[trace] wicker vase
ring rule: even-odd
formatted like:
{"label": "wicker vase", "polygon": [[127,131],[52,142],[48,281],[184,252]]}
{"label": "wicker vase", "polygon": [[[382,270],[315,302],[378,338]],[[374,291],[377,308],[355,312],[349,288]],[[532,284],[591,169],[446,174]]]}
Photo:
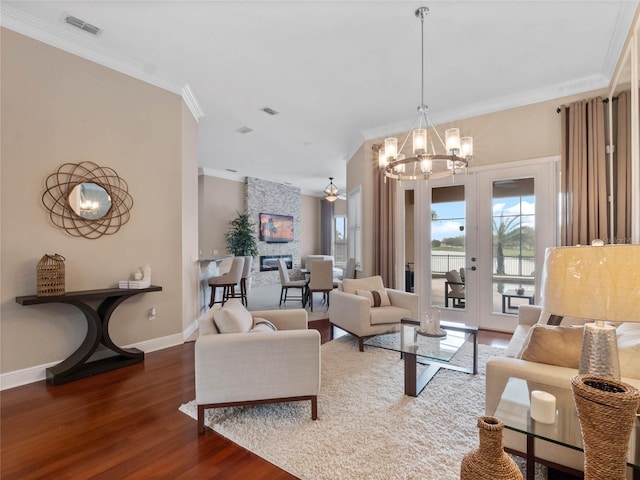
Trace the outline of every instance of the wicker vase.
{"label": "wicker vase", "polygon": [[479,447],[464,456],[461,465],[460,480],[522,480],[523,476],[515,462],[503,451],[503,433],[504,425],[502,421],[497,418],[489,416],[478,417],[479,439]]}
{"label": "wicker vase", "polygon": [[572,389],[582,431],[584,454],[585,480],[622,480],[626,478],[625,474],[630,434],[634,424],[636,412],[640,403],[640,391],[628,384],[606,377],[590,375],[572,377]]}

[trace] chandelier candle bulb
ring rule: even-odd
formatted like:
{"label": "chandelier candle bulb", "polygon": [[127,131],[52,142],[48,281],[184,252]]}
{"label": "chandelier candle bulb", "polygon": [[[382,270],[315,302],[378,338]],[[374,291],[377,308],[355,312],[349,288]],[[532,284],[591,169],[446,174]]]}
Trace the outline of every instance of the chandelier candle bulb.
{"label": "chandelier candle bulb", "polygon": [[413,131],[413,149],[414,155],[420,155],[426,153],[427,137],[427,129],[417,129]]}
{"label": "chandelier candle bulb", "polygon": [[533,390],[531,393],[531,400],[530,415],[532,419],[545,424],[553,424],[556,420],[556,397],[547,392],[537,390]]}
{"label": "chandelier candle bulb", "polygon": [[448,152],[457,153],[460,149],[460,130],[457,128],[452,128],[445,131],[445,136],[446,148]]}
{"label": "chandelier candle bulb", "polygon": [[384,150],[387,157],[392,157],[390,158],[395,159],[397,155],[397,139],[392,137],[385,139],[385,146]]}
{"label": "chandelier candle bulb", "polygon": [[382,168],[386,167],[387,163],[386,158],[385,151],[384,149],[380,149],[378,153],[379,157],[379,166]]}
{"label": "chandelier candle bulb", "polygon": [[469,157],[473,156],[473,138],[468,136],[466,137],[462,137],[460,140],[460,153],[463,158]]}

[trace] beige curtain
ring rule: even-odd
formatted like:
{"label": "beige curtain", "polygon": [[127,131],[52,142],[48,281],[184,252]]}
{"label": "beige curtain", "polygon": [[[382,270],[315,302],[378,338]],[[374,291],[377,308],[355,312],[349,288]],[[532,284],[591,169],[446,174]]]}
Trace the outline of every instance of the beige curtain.
{"label": "beige curtain", "polygon": [[389,179],[383,175],[383,169],[379,166],[378,155],[381,145],[373,145],[375,163],[374,168],[374,185],[373,202],[374,206],[373,241],[373,272],[382,276],[384,285],[389,288],[397,288],[396,272],[395,233],[396,185],[396,180]]}
{"label": "beige curtain", "polygon": [[619,95],[613,105],[615,122],[614,126],[615,130],[614,137],[615,141],[614,162],[614,169],[615,209],[614,213],[615,231],[615,243],[631,243],[631,91],[626,91]]}
{"label": "beige curtain", "polygon": [[568,106],[561,106],[562,142],[561,160],[562,196],[561,238],[562,245],[589,245],[594,238],[609,241],[607,197],[607,173],[605,147],[605,113],[603,100],[599,97],[572,103]]}

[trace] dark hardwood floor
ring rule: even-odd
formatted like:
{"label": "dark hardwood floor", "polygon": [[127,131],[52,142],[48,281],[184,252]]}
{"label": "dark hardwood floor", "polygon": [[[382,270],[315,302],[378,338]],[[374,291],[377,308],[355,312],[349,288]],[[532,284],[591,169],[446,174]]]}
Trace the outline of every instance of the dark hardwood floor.
{"label": "dark hardwood floor", "polygon": [[[296,478],[208,429],[202,437],[197,434],[195,420],[178,411],[178,406],[194,398],[193,342],[147,354],[145,362],[55,387],[42,381],[0,392],[0,476],[3,480],[44,478],[51,479],[189,479],[193,478],[238,479],[291,479]],[[481,343],[503,346],[511,335],[484,331],[478,336]],[[319,320],[310,325],[320,330],[324,342],[330,337],[328,322]]]}

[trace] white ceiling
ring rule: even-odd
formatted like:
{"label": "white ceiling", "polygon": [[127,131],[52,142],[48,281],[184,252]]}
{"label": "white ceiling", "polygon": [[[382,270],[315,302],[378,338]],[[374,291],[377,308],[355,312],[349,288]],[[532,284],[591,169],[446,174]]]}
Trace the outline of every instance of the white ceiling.
{"label": "white ceiling", "polygon": [[[330,175],[342,193],[346,185],[346,162],[364,140],[410,129],[420,102],[420,23],[414,15],[415,8],[425,5],[431,10],[425,21],[425,100],[435,124],[609,86],[636,9],[638,1],[286,1],[2,1],[1,25],[179,93],[187,85],[200,108],[199,165],[212,174],[229,178],[249,176],[295,185],[307,194],[321,195]],[[67,13],[103,29],[97,38],[62,22]],[[260,110],[268,106],[281,113],[271,117]],[[234,130],[246,126],[254,130],[244,136]]]}

